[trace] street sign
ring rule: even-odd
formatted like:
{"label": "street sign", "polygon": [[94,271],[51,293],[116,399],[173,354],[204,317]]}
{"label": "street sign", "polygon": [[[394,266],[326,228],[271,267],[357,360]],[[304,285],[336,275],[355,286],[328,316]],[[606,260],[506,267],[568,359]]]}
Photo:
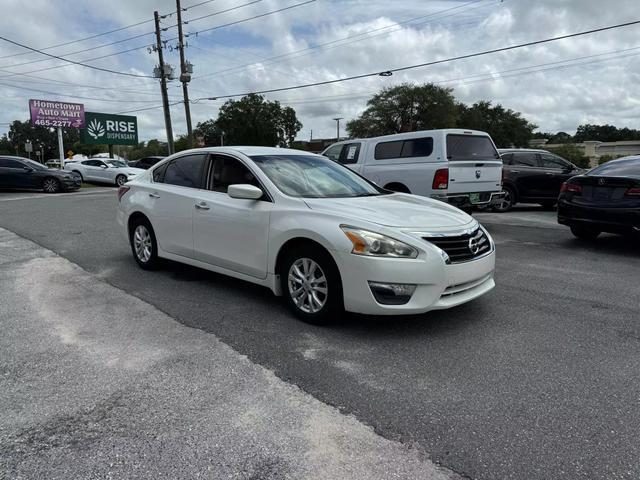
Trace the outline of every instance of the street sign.
{"label": "street sign", "polygon": [[81,143],[86,144],[119,145],[138,145],[138,139],[137,117],[90,112],[85,112],[86,127],[81,130]]}
{"label": "street sign", "polygon": [[30,142],[26,142],[25,145],[25,152],[29,153],[33,151],[33,144]]}
{"label": "street sign", "polygon": [[80,104],[56,101],[30,99],[29,103],[31,123],[35,125],[49,127],[83,128],[85,119],[84,114],[84,106]]}

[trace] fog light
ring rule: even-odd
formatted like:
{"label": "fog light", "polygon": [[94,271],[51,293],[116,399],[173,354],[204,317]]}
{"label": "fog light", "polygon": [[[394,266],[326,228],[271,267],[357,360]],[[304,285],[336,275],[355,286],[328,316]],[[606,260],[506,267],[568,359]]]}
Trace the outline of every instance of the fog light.
{"label": "fog light", "polygon": [[368,281],[370,288],[377,302],[381,304],[390,305],[402,305],[408,303],[416,288],[416,284],[405,284],[383,283]]}

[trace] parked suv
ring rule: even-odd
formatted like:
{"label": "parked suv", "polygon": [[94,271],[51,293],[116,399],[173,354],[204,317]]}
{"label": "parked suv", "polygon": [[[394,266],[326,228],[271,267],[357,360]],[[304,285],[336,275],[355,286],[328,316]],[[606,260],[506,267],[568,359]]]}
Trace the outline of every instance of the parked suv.
{"label": "parked suv", "polygon": [[398,134],[373,138],[343,141],[332,145],[324,151],[324,155],[352,169],[368,179],[389,190],[419,195],[438,199],[466,209],[472,205],[487,205],[499,202],[501,195],[502,162],[490,136],[485,132],[455,129],[446,129]]}
{"label": "parked suv", "polygon": [[556,155],[544,150],[528,149],[499,149],[503,162],[503,187],[504,195],[501,201],[493,206],[494,210],[501,212],[506,212],[519,202],[537,203],[546,208],[553,208],[557,201],[561,185],[571,177],[582,174],[586,171],[579,168],[570,162]]}

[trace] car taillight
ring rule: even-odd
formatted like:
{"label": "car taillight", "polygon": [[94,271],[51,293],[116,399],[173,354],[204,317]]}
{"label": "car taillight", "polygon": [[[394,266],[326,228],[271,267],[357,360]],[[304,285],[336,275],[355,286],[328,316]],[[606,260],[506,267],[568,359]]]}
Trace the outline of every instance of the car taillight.
{"label": "car taillight", "polygon": [[564,182],[561,187],[560,192],[569,192],[578,193],[582,192],[582,188],[580,185]]}
{"label": "car taillight", "polygon": [[629,188],[625,193],[626,196],[640,196],[640,188]]}
{"label": "car taillight", "polygon": [[441,189],[447,189],[448,187],[449,176],[448,169],[438,169],[435,173],[432,185],[432,189],[436,190]]}
{"label": "car taillight", "polygon": [[121,199],[130,189],[130,187],[126,186],[120,186],[118,189],[117,195],[118,201],[121,201]]}

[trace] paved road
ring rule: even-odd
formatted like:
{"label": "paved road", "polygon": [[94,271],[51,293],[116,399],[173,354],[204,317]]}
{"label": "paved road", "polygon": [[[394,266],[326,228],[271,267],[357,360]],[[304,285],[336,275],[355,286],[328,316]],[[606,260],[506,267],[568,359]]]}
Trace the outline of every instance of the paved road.
{"label": "paved road", "polygon": [[435,466],[416,450],[383,438],[361,423],[275,377],[271,372],[255,364],[208,333],[183,326],[154,307],[110,285],[51,252],[0,228],[0,325],[0,478],[7,479],[189,479],[195,478],[251,480],[390,479],[455,480],[457,476]]}
{"label": "paved road", "polygon": [[317,328],[295,321],[267,290],[190,267],[172,264],[157,273],[138,270],[114,223],[115,197],[100,194],[84,196],[0,202],[0,225],[63,255],[111,284],[150,303],[185,325],[213,333],[230,346],[326,403],[351,414],[388,439],[416,446],[438,463],[462,475],[480,479],[640,479],[640,327],[638,290],[640,251],[632,241],[607,235],[591,246],[574,240],[568,231],[554,226],[551,212],[516,212],[503,216],[480,214],[498,243],[497,289],[491,294],[457,309],[408,318],[369,318],[352,315],[334,328]]}

